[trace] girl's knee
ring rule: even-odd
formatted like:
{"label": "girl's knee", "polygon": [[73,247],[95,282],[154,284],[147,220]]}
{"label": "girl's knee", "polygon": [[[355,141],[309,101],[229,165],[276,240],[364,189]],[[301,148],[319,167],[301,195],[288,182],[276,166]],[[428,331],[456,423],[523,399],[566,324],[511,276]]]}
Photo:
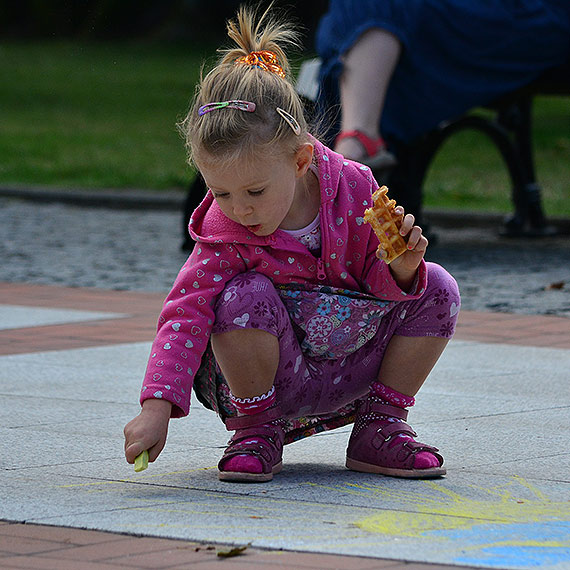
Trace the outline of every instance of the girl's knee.
{"label": "girl's knee", "polygon": [[272,280],[268,277],[254,270],[252,270],[239,274],[227,283],[229,285],[247,289],[250,288],[261,291],[273,290],[274,288]]}
{"label": "girl's knee", "polygon": [[214,310],[215,314],[214,333],[220,333],[241,328],[258,328],[275,334],[281,310],[283,307],[278,294],[270,278],[253,271],[238,275],[229,281],[217,300]]}
{"label": "girl's knee", "polygon": [[254,271],[249,272],[238,275],[227,283],[216,303],[216,313],[220,310],[236,305],[238,306],[249,303],[253,299],[263,299],[267,297],[271,298],[277,294],[274,288],[272,281],[267,277]]}
{"label": "girl's knee", "polygon": [[460,294],[458,284],[451,274],[441,266],[432,262],[427,262],[427,285],[425,295],[434,297],[436,304],[455,304],[458,308],[460,304]]}
{"label": "girl's knee", "polygon": [[423,295],[419,298],[409,302],[403,311],[397,311],[395,315],[401,315],[401,320],[394,333],[403,336],[422,336],[451,338],[454,333],[460,307],[460,298],[458,286],[454,278],[442,267],[433,263],[427,263],[427,285]]}

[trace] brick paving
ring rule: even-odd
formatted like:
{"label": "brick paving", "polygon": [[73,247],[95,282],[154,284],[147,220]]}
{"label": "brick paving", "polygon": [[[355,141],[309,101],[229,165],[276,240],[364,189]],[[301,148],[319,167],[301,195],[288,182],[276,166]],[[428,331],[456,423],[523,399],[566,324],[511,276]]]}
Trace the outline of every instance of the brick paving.
{"label": "brick paving", "polygon": [[232,557],[222,556],[230,552],[229,548],[181,540],[141,537],[63,527],[15,523],[0,521],[0,568],[7,569],[28,568],[58,570],[116,570],[120,568],[182,569],[193,568],[208,570],[253,570],[263,568],[285,570],[377,570],[381,569],[400,570],[437,570],[451,567],[440,565],[410,563],[372,558],[247,548],[238,555]]}
{"label": "brick paving", "polygon": [[[222,557],[228,547],[179,540],[132,536],[71,528],[0,521],[0,568],[98,569],[137,568],[183,568],[194,567],[206,569],[229,568],[233,570],[262,568],[297,569],[357,569],[426,570],[450,567],[371,558],[248,548],[238,556]],[[16,298],[20,306],[121,313],[121,318],[65,324],[34,327],[32,335],[29,328],[0,330],[0,354],[5,355],[110,345],[128,342],[152,341],[157,317],[165,294],[35,285],[16,283],[0,283],[0,304],[11,305]],[[570,320],[564,317],[464,311],[460,315],[455,339],[495,343],[570,349]]]}
{"label": "brick paving", "polygon": [[[30,335],[27,328],[0,330],[0,355],[111,345],[127,342],[152,341],[156,328],[157,317],[166,294],[107,290],[91,288],[77,288],[11,283],[0,283],[0,304],[15,304],[12,300],[17,298],[17,304],[22,306],[112,312],[124,314],[123,318],[34,327],[34,334]],[[570,349],[570,322],[568,318],[555,316],[461,311],[455,338],[463,340]]]}
{"label": "brick paving", "polygon": [[0,330],[0,355],[101,346],[130,342],[151,341],[155,333],[157,318],[166,294],[117,291],[89,288],[76,288],[8,283],[0,283],[0,304],[15,304],[13,300],[17,298],[17,304],[28,307],[114,312],[127,315],[120,319],[120,331],[117,325],[118,319],[113,319],[34,327],[34,334],[30,336],[28,328]]}

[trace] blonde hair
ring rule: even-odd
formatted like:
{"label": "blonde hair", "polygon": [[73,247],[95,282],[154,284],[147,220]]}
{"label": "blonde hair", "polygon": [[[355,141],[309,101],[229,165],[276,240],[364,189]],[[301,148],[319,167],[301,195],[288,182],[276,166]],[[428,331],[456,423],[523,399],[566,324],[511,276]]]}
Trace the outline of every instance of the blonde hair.
{"label": "blonde hair", "polygon": [[[307,125],[304,115],[303,104],[295,90],[290,77],[290,68],[284,47],[299,47],[299,37],[295,29],[287,23],[280,22],[268,7],[259,18],[257,9],[241,5],[236,18],[227,23],[228,35],[236,45],[231,48],[219,50],[222,55],[218,63],[206,76],[201,78],[191,109],[185,119],[179,126],[185,140],[190,162],[199,162],[204,156],[224,161],[231,161],[244,157],[250,157],[272,145],[281,145],[277,150],[293,154],[307,138]],[[268,51],[274,54],[284,72],[285,78],[259,67],[240,63],[236,64],[236,60],[258,51]],[[229,108],[218,109],[199,116],[198,109],[208,103],[241,100],[255,103],[255,112],[250,112]],[[300,134],[293,129],[277,108],[291,115],[300,127]]]}

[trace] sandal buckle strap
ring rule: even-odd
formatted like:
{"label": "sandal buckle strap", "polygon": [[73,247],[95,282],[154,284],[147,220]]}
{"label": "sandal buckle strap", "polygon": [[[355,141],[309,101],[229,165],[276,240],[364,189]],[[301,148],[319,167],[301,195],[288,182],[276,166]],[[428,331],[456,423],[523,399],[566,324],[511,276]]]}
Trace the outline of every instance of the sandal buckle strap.
{"label": "sandal buckle strap", "polygon": [[371,443],[376,449],[380,449],[380,447],[391,440],[395,435],[399,435],[401,434],[416,437],[417,435],[415,431],[407,424],[402,421],[400,422],[395,422],[387,426],[379,428],[373,438]]}
{"label": "sandal buckle strap", "polygon": [[227,431],[233,431],[253,427],[271,422],[282,418],[282,410],[277,406],[257,414],[231,417],[225,418],[225,423]]}
{"label": "sandal buckle strap", "polygon": [[408,410],[388,404],[382,403],[371,398],[368,398],[365,402],[363,407],[360,411],[361,415],[370,413],[371,411],[381,415],[389,417],[394,417],[406,421],[408,416]]}
{"label": "sandal buckle strap", "polygon": [[252,428],[248,428],[237,430],[230,439],[229,443],[239,442],[243,440],[259,437],[272,441],[275,441],[279,439],[276,425],[265,424],[260,426],[255,426]]}
{"label": "sandal buckle strap", "polygon": [[241,455],[253,455],[267,463],[270,463],[273,458],[273,456],[269,448],[261,442],[257,442],[255,448],[251,445],[239,443],[232,445],[231,449],[224,454],[223,461],[231,457]]}

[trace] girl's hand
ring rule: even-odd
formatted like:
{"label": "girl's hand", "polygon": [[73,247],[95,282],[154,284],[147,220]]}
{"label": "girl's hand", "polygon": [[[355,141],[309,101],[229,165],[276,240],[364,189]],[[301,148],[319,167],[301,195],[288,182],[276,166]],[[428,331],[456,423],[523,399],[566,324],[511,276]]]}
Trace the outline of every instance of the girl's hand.
{"label": "girl's hand", "polygon": [[[415,217],[411,214],[406,214],[403,220],[400,230],[400,235],[407,236],[407,251],[395,259],[390,263],[389,267],[397,283],[403,291],[408,291],[412,285],[416,275],[417,270],[425,254],[428,243],[427,238],[423,235],[421,226],[415,225]],[[400,206],[395,207],[395,213],[400,215],[404,214],[404,209]],[[379,248],[377,255],[381,260],[385,254],[384,249]]]}
{"label": "girl's hand", "polygon": [[150,463],[154,461],[165,446],[168,429],[168,425],[171,413],[172,404],[166,400],[154,399],[144,400],[140,414],[128,423],[124,428],[125,444],[125,456],[128,463],[133,464],[136,457],[145,450],[148,450]]}

